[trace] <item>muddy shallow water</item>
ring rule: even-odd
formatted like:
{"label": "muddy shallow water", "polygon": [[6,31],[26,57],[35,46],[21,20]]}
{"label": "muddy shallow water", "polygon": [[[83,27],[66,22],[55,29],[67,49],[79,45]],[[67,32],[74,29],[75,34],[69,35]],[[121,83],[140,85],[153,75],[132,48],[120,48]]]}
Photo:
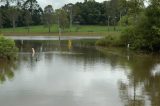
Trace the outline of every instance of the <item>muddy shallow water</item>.
{"label": "muddy shallow water", "polygon": [[[83,44],[67,44],[71,41],[65,41],[60,45],[55,41],[35,41],[17,41],[16,43],[19,48],[18,59],[17,61],[12,61],[0,60],[0,104],[3,106],[160,106],[160,59],[159,55],[151,55],[135,54],[127,50],[109,49],[89,47],[80,46]],[[35,49],[36,53],[32,55],[31,48]]]}

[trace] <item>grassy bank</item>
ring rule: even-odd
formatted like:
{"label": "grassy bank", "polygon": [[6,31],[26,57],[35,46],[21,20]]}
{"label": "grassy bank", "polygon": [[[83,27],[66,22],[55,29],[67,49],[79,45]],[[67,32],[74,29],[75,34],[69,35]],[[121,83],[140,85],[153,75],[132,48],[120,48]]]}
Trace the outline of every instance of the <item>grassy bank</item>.
{"label": "grassy bank", "polygon": [[[93,25],[95,26],[88,25],[84,26],[83,24],[83,26],[77,25],[78,26],[73,26],[70,30],[69,28],[64,30],[62,34],[67,36],[67,35],[74,36],[81,36],[85,35],[92,36],[99,36],[114,35],[118,35],[120,34],[120,30],[124,29],[120,27],[116,27],[116,31],[115,32],[114,27],[110,26],[109,28],[106,26],[101,26]],[[44,35],[54,36],[58,35],[58,28],[56,25],[52,26],[50,34],[48,31],[48,28],[43,26],[32,26],[30,27],[30,31],[28,34],[28,29],[25,27],[19,27],[14,30],[12,29],[14,28],[6,28],[0,29],[1,33],[2,33],[9,36],[14,35],[41,35],[45,36]]]}

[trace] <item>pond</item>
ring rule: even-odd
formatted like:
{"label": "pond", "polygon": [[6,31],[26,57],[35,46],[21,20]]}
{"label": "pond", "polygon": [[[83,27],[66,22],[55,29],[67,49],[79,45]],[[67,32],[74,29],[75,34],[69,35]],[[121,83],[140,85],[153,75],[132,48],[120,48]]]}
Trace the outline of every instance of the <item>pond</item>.
{"label": "pond", "polygon": [[[15,42],[19,49],[18,60],[12,61],[0,60],[0,102],[1,106],[160,106],[160,55],[136,53],[123,49],[105,48],[98,48],[91,46],[87,46],[84,44],[88,44],[88,39],[85,43],[79,40],[72,41],[65,40],[60,43],[59,41],[45,40],[46,41],[36,40],[29,40],[23,41],[19,40]],[[32,55],[31,48],[35,49],[36,53]]]}

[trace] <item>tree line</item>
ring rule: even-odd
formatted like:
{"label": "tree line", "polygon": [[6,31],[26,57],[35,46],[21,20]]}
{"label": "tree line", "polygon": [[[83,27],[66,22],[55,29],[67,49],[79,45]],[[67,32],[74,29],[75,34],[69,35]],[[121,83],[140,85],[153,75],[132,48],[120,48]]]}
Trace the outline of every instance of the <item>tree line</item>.
{"label": "tree line", "polygon": [[93,0],[88,0],[90,1],[85,0],[84,2],[78,2],[74,4],[70,3],[63,6],[62,8],[54,10],[54,9],[51,4],[42,9],[36,0],[1,0],[5,5],[0,6],[0,27],[2,28],[14,27],[12,28],[25,26],[29,29],[30,24],[31,25],[40,25],[44,24],[50,28],[51,25],[55,23],[59,24],[62,28],[72,26],[72,24],[93,25],[117,25],[122,16],[126,15],[126,14],[128,10],[127,5],[127,1],[125,0],[117,0],[105,1],[101,3],[97,2]]}
{"label": "tree line", "polygon": [[43,13],[43,11],[41,7],[39,5],[36,0],[25,0],[27,1],[19,0],[3,0],[5,1],[0,1],[4,3],[5,4],[0,7],[0,26],[1,28],[14,27],[12,28],[19,27],[33,25],[38,25],[42,24],[41,17]]}

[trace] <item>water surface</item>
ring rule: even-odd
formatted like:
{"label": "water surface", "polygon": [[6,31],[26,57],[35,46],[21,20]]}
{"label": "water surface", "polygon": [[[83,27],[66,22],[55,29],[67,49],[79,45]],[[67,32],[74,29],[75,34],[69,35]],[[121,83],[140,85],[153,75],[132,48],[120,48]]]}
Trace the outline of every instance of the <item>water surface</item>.
{"label": "water surface", "polygon": [[[152,55],[136,54],[128,50],[116,49],[113,48],[109,49],[89,47],[85,47],[83,42],[78,41],[72,41],[72,45],[68,44],[70,41],[62,41],[61,44],[57,41],[17,41],[17,45],[20,51],[18,55],[18,61],[8,61],[0,60],[0,104],[3,106],[160,106],[160,59],[159,55]],[[36,54],[31,54],[31,48],[35,48]]]}

